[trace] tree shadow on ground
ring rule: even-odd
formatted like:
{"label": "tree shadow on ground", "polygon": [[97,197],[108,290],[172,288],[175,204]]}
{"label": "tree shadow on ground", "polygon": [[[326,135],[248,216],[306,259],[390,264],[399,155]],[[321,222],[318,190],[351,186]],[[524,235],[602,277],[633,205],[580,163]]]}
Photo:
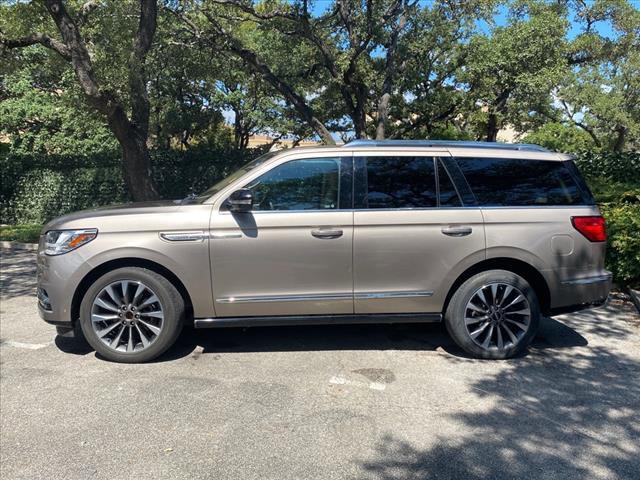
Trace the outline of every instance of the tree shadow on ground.
{"label": "tree shadow on ground", "polygon": [[[527,357],[510,360],[504,369],[495,374],[484,374],[469,385],[470,393],[482,400],[490,400],[493,407],[463,410],[452,414],[450,419],[461,424],[466,433],[459,437],[438,439],[437,445],[424,450],[389,433],[382,439],[373,458],[362,462],[368,477],[387,480],[412,478],[509,479],[541,478],[568,479],[589,478],[638,479],[640,474],[640,364],[638,360],[601,346],[549,351],[539,346],[549,346],[559,336],[552,331],[558,326],[551,324],[551,337],[538,341]],[[621,334],[617,326],[607,327],[601,324],[599,334],[616,338]],[[450,361],[467,362],[473,368],[472,361],[450,357]]]}
{"label": "tree shadow on ground", "polygon": [[36,252],[28,250],[14,249],[9,250],[5,249],[0,249],[0,294],[3,300],[22,296],[35,295],[36,285]]}

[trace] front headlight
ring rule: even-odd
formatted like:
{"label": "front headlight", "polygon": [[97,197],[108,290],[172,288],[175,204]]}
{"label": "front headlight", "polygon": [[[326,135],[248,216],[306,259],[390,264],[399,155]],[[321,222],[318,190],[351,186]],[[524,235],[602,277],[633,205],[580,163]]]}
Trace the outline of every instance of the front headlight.
{"label": "front headlight", "polygon": [[56,230],[48,231],[45,235],[45,254],[50,255],[60,255],[71,251],[91,241],[96,237],[98,232],[97,229],[84,229],[80,230]]}

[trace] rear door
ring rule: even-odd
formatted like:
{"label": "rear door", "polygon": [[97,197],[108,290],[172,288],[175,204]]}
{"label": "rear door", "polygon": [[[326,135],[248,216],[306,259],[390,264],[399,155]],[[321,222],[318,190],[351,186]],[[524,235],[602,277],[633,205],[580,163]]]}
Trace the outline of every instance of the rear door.
{"label": "rear door", "polygon": [[462,265],[483,259],[485,243],[482,213],[477,207],[463,204],[463,193],[458,191],[444,165],[449,156],[447,152],[396,152],[374,151],[354,157],[354,313],[432,313],[441,311],[452,273]]}

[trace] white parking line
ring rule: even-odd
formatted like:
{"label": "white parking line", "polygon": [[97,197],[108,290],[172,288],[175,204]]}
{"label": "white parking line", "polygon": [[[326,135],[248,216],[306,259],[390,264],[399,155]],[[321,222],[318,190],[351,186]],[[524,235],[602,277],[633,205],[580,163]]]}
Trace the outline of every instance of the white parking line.
{"label": "white parking line", "polygon": [[4,340],[0,342],[0,346],[8,346],[16,348],[20,348],[24,349],[35,350],[41,349],[53,344],[53,342],[43,343],[45,344],[37,343],[28,343],[20,342],[9,340]]}

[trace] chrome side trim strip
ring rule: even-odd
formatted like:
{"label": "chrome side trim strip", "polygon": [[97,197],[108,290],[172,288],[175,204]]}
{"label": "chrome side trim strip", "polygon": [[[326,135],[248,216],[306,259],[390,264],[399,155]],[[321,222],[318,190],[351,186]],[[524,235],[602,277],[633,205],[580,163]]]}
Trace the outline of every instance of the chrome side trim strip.
{"label": "chrome side trim strip", "polygon": [[612,274],[608,272],[608,274],[590,277],[587,277],[562,281],[562,285],[585,285],[597,283],[607,282],[612,279]]}
{"label": "chrome side trim strip", "polygon": [[258,303],[281,302],[315,301],[336,300],[362,299],[377,299],[402,298],[429,297],[433,295],[434,291],[396,291],[394,292],[363,292],[354,294],[348,293],[342,293],[289,295],[240,296],[224,297],[216,299],[216,303],[228,304],[235,303]]}
{"label": "chrome side trim strip", "polygon": [[201,231],[186,231],[182,232],[160,232],[160,237],[166,241],[175,242],[200,242],[204,240],[207,236],[205,232]]}
{"label": "chrome side trim strip", "polygon": [[438,313],[412,313],[408,314],[353,314],[293,316],[238,317],[198,318],[194,320],[194,327],[198,329],[205,328],[267,326],[290,325],[317,325],[360,324],[382,323],[386,324],[395,323],[429,323],[442,321],[442,315]]}
{"label": "chrome side trim strip", "polygon": [[397,291],[393,292],[365,292],[355,293],[355,299],[379,299],[402,298],[427,297],[431,297],[434,292],[432,291]]}
{"label": "chrome side trim strip", "polygon": [[354,296],[350,293],[329,293],[331,294],[299,295],[275,295],[253,296],[243,296],[223,297],[216,299],[216,303],[228,304],[233,303],[258,303],[281,302],[317,301],[332,300],[351,300]]}
{"label": "chrome side trim strip", "polygon": [[221,239],[238,238],[242,238],[242,233],[238,232],[211,232],[210,237],[213,239]]}

